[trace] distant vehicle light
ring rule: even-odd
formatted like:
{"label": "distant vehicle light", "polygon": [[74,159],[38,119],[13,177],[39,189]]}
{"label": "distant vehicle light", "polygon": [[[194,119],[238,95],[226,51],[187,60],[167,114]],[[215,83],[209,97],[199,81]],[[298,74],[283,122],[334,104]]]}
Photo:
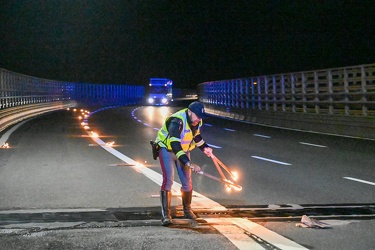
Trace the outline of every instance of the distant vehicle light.
{"label": "distant vehicle light", "polygon": [[166,104],[168,100],[167,98],[163,98],[162,101],[163,104]]}
{"label": "distant vehicle light", "polygon": [[148,101],[148,102],[152,104],[153,102],[154,104],[154,99],[153,98],[149,98]]}

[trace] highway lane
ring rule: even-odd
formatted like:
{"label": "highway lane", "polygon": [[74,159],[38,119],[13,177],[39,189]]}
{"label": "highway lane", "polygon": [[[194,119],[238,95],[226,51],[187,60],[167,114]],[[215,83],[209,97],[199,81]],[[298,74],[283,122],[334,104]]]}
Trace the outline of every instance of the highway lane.
{"label": "highway lane", "polygon": [[[203,133],[207,142],[220,148],[215,148],[215,154],[227,165],[238,170],[241,174],[240,182],[244,191],[227,193],[223,185],[200,175],[194,175],[195,190],[213,200],[227,206],[237,206],[256,205],[266,207],[278,207],[272,204],[283,204],[374,203],[373,185],[345,179],[342,176],[350,176],[370,181],[375,180],[371,168],[373,164],[374,142],[289,131],[245,124],[212,117],[206,120]],[[39,208],[43,209],[74,208],[157,207],[160,201],[150,196],[158,193],[158,186],[154,183],[127,166],[121,166],[121,161],[94,144],[92,140],[84,136],[84,132],[70,112],[59,112],[40,117],[26,123],[10,137],[10,144],[14,146],[10,154],[0,150],[1,208]],[[100,111],[92,115],[89,119],[91,129],[97,132],[105,142],[115,141],[115,149],[160,173],[159,163],[151,158],[149,140],[155,138],[157,130],[168,115],[178,109],[177,107],[122,107]],[[375,220],[352,220],[333,220],[334,230],[320,230],[308,231],[295,227],[295,221],[259,221],[260,224],[308,248],[325,249],[343,248],[350,249],[365,249],[375,244],[371,232]],[[201,165],[205,171],[216,175],[214,166],[209,158],[196,150],[192,153],[193,161]],[[256,156],[290,164],[288,165],[263,160],[252,156]],[[173,199],[174,205],[180,205],[180,200]],[[314,144],[315,146],[303,144],[299,142]],[[119,166],[109,166],[118,162]]]}
{"label": "highway lane", "polygon": [[[214,153],[226,164],[240,173],[240,183],[244,189],[240,192],[227,193],[222,184],[200,175],[194,175],[194,190],[219,203],[230,208],[243,207],[252,208],[248,218],[257,221],[256,216],[271,216],[257,223],[308,248],[323,249],[370,249],[375,243],[372,233],[375,220],[357,220],[357,212],[353,211],[353,217],[342,215],[350,214],[354,207],[363,207],[362,203],[372,204],[372,211],[375,197],[374,186],[374,141],[347,138],[279,129],[247,124],[211,117],[206,120],[203,132],[205,140],[216,148]],[[102,133],[112,135],[121,146],[118,150],[160,173],[158,163],[152,160],[148,142],[155,137],[165,118],[179,109],[175,107],[127,107],[119,109],[107,110],[92,116],[89,122],[98,126]],[[321,216],[322,220],[331,225],[331,230],[300,229],[294,225],[303,213]],[[207,172],[215,174],[215,169],[211,161],[196,149],[192,154],[193,162],[197,163]],[[343,177],[350,177],[368,181],[365,183],[346,179]],[[284,213],[284,219],[273,221],[272,216],[277,217]],[[265,208],[265,214],[261,213],[260,207]],[[305,207],[313,207],[310,212]],[[331,208],[339,205],[343,207]],[[240,217],[247,217],[245,213]]]}
{"label": "highway lane", "polygon": [[[375,182],[375,141],[356,139],[286,130],[259,126],[235,122],[214,117],[210,117],[204,121],[204,126],[202,132],[204,139],[210,144],[221,148],[214,148],[215,155],[231,168],[237,170],[240,174],[239,182],[244,189],[240,192],[226,192],[223,185],[200,175],[194,176],[194,189],[199,192],[223,205],[278,204],[330,204],[375,203],[375,197],[374,186],[370,184]],[[93,115],[90,119],[90,125],[97,126],[100,134],[109,135],[120,145],[119,151],[142,163],[146,163],[156,171],[161,172],[157,162],[151,159],[149,140],[154,139],[165,118],[179,109],[175,107],[147,107],[133,108],[127,108],[105,110]],[[212,161],[198,150],[193,150],[192,155],[192,161],[200,165],[205,172],[218,175]],[[349,177],[370,182],[369,184],[352,180],[343,177]]]}

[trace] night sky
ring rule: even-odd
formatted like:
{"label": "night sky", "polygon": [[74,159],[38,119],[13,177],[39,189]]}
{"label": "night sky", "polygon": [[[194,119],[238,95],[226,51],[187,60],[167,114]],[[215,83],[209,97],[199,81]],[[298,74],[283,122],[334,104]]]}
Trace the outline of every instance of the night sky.
{"label": "night sky", "polygon": [[146,84],[151,77],[163,77],[172,79],[176,88],[194,88],[197,84],[207,81],[347,66],[362,64],[375,63],[375,1],[347,1],[343,0],[311,1],[307,0],[285,1],[223,1],[139,0],[135,1],[89,0],[40,0],[18,1],[14,0],[0,2],[0,67],[23,74],[50,79],[75,82]]}

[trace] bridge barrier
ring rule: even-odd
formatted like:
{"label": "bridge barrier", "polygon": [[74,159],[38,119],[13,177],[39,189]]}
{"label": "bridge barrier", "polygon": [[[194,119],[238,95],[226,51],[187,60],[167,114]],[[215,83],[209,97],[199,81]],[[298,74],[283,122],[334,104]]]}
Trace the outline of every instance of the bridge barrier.
{"label": "bridge barrier", "polygon": [[138,103],[143,99],[144,93],[144,87],[126,84],[102,84],[66,82],[39,78],[16,73],[5,69],[0,69],[0,132],[4,130],[8,127],[18,122],[44,113],[76,106],[96,106],[119,105],[129,105]]}
{"label": "bridge barrier", "polygon": [[355,66],[300,72],[261,76],[237,79],[215,81],[202,83],[198,85],[199,100],[205,104],[208,113],[246,122],[296,129],[326,133],[369,138],[375,139],[375,64],[368,64]]}
{"label": "bridge barrier", "polygon": [[20,106],[13,107],[0,112],[0,132],[4,130],[10,126],[19,122],[23,120],[31,118],[38,115],[53,111],[60,110],[76,106],[76,102],[72,101],[60,102],[61,101],[57,102],[43,103],[35,104],[31,104]]}

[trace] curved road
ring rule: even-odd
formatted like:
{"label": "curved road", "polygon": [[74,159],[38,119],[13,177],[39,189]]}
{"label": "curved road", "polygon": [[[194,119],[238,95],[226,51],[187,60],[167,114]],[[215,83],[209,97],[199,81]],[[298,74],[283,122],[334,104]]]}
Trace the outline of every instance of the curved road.
{"label": "curved road", "polygon": [[[355,208],[368,208],[374,215],[375,193],[375,141],[308,133],[253,125],[211,117],[204,121],[203,137],[214,149],[214,154],[229,167],[240,174],[239,183],[244,190],[227,192],[222,184],[201,175],[194,175],[194,190],[209,200],[233,211],[240,217],[247,217],[265,227],[307,248],[324,249],[368,249],[375,244],[371,231],[375,224],[373,218],[364,221],[365,216],[342,216],[349,212],[356,214]],[[159,207],[159,198],[151,198],[158,195],[159,186],[152,180],[134,170],[134,164],[127,163],[104,150],[90,139],[77,118],[77,112],[61,111],[35,118],[20,126],[9,138],[11,149],[0,149],[0,188],[1,210],[38,209],[42,210],[79,208],[91,209]],[[177,107],[125,107],[101,110],[91,114],[88,120],[89,130],[97,133],[104,142],[114,142],[113,149],[159,174],[161,171],[157,161],[152,160],[149,141],[155,137],[165,118],[180,108]],[[303,212],[322,217],[329,215],[324,221],[332,226],[330,230],[305,229],[294,226]],[[192,154],[192,161],[200,165],[204,172],[219,176],[212,161],[196,149]],[[174,207],[181,204],[177,196],[173,201]],[[201,215],[197,204],[198,215],[204,216],[203,209]],[[226,217],[219,212],[217,217]],[[314,207],[312,211],[303,208]],[[194,196],[193,201],[200,199]],[[342,207],[336,210],[331,207]],[[206,212],[210,218],[208,207]],[[221,232],[219,226],[214,227]],[[287,210],[288,216],[283,215]]]}

